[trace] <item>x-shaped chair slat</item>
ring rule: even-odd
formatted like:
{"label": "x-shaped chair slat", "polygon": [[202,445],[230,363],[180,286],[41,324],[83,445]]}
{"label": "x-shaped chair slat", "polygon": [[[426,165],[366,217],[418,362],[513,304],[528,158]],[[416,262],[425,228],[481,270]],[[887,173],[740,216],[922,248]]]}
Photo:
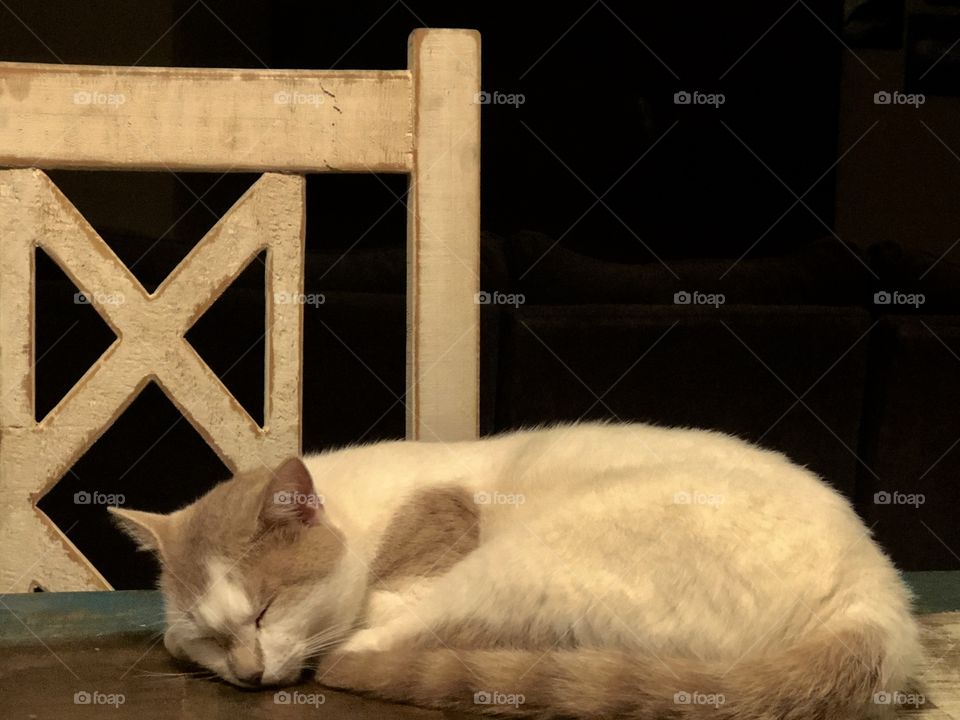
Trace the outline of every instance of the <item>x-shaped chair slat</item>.
{"label": "x-shaped chair slat", "polygon": [[[148,382],[155,381],[231,470],[274,465],[299,451],[301,420],[300,392],[302,305],[292,300],[302,295],[304,236],[304,180],[301,176],[264,174],[199,243],[152,295],[147,291],[42,171],[34,170],[0,171],[0,336],[6,341],[0,351],[0,421],[3,431],[0,455],[0,582],[5,590],[26,590],[34,581],[46,587],[74,585],[79,565],[89,589],[110,585],[35,505],[127,407]],[[77,285],[118,336],[115,341],[49,414],[39,422],[34,419],[34,248],[42,247]],[[261,429],[187,342],[184,335],[259,251],[266,249],[266,363],[264,425]]]}

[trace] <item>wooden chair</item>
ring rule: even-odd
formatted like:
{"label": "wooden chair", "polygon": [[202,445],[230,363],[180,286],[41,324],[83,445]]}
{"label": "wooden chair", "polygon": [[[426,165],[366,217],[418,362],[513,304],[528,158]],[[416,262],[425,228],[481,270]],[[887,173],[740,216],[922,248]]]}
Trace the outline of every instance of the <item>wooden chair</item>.
{"label": "wooden chair", "polygon": [[[301,449],[302,304],[280,300],[303,295],[305,173],[331,172],[400,172],[409,174],[407,249],[407,436],[412,439],[456,440],[475,437],[478,431],[479,261],[479,35],[469,30],[417,30],[409,38],[408,69],[385,71],[330,71],[139,68],[0,63],[0,168],[0,202],[0,591],[109,589],[107,581],[36,505],[118,417],[148,382],[155,381],[231,470],[274,465]],[[144,288],[42,170],[68,168],[265,173],[152,294]],[[34,252],[42,247],[85,294],[118,338],[46,417],[34,419]],[[265,249],[267,318],[264,423],[258,426],[183,337],[253,257]]]}

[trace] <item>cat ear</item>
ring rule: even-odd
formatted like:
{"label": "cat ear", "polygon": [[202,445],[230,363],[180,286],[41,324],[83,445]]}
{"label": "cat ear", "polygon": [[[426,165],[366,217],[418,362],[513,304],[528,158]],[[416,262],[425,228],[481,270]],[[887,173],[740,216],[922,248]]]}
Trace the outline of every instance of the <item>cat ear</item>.
{"label": "cat ear", "polygon": [[152,551],[158,553],[162,553],[163,540],[168,530],[170,523],[170,516],[161,514],[125,509],[111,506],[107,509],[112,515],[116,524],[137,543],[139,549]]}
{"label": "cat ear", "polygon": [[290,458],[274,472],[266,490],[260,514],[261,521],[268,527],[287,527],[314,526],[320,524],[323,510],[323,497],[317,494],[310,473],[300,458]]}

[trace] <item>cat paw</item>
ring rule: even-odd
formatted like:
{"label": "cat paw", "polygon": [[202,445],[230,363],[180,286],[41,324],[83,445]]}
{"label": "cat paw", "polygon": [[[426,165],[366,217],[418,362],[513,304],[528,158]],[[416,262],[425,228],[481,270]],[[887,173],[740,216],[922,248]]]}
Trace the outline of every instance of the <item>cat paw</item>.
{"label": "cat paw", "polygon": [[383,631],[379,628],[372,628],[358,631],[346,640],[344,644],[340,646],[339,652],[348,654],[368,652],[379,652],[388,649],[390,644]]}
{"label": "cat paw", "polygon": [[381,626],[402,615],[407,606],[407,602],[399,593],[387,591],[375,591],[370,597],[367,608],[366,617],[366,622],[369,627]]}

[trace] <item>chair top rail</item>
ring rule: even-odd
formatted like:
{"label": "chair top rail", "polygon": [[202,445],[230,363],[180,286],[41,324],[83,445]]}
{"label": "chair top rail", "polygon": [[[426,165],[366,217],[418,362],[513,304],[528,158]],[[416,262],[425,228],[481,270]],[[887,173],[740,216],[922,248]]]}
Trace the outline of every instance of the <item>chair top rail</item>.
{"label": "chair top rail", "polygon": [[412,166],[413,122],[412,79],[409,70],[299,70],[126,67],[0,62],[0,166],[60,169],[209,171],[218,172],[409,172]]}

